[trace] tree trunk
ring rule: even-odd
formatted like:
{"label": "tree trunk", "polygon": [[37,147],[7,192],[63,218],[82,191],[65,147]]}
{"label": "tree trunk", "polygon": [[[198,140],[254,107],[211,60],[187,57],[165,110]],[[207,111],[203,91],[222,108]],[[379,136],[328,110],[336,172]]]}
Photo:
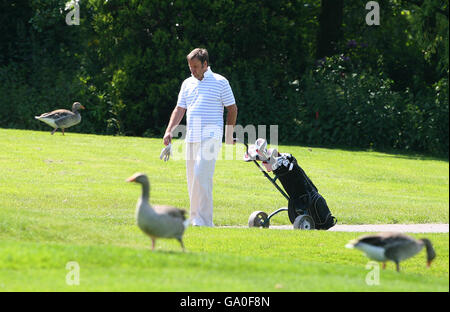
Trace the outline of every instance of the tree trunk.
{"label": "tree trunk", "polygon": [[321,12],[319,18],[319,28],[317,42],[317,46],[316,55],[317,59],[323,58],[325,56],[329,56],[333,55],[337,53],[337,46],[338,42],[342,39],[342,29],[341,29],[343,18],[343,14],[344,0],[321,0]]}

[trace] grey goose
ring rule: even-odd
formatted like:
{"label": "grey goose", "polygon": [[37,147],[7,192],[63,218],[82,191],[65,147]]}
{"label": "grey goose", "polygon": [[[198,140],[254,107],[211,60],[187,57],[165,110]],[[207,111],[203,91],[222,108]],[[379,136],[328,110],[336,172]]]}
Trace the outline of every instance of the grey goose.
{"label": "grey goose", "polygon": [[182,238],[185,230],[189,224],[189,219],[185,218],[186,211],[172,206],[156,205],[152,206],[149,202],[150,192],[150,184],[147,175],[140,173],[135,173],[125,181],[138,183],[142,185],[142,193],[137,202],[135,215],[137,224],[140,229],[151,238],[153,251],[155,247],[156,239],[161,238],[173,238],[179,241],[184,252],[185,249]]}
{"label": "grey goose", "polygon": [[50,133],[53,135],[59,127],[64,135],[64,130],[72,126],[79,124],[81,121],[81,116],[78,110],[81,109],[85,109],[85,107],[78,102],[74,102],[72,106],[72,111],[64,109],[59,109],[43,114],[39,116],[35,116],[35,119],[39,120],[45,123],[54,128],[54,130]]}
{"label": "grey goose", "polygon": [[436,254],[431,242],[428,238],[417,239],[401,233],[395,233],[386,232],[375,234],[363,236],[355,240],[349,242],[346,246],[348,248],[355,248],[364,252],[368,258],[379,262],[383,262],[383,270],[386,266],[386,261],[393,261],[396,265],[396,270],[400,272],[400,262],[416,255],[425,247],[427,256],[427,265],[429,268],[436,255]]}

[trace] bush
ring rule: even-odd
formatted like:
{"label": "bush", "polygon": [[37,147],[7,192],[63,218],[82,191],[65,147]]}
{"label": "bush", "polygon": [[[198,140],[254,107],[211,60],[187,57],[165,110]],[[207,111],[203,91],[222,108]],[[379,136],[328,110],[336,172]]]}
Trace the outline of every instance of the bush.
{"label": "bush", "polygon": [[[385,5],[386,26],[379,29],[361,27],[362,19],[353,18],[364,13],[364,7],[351,2],[345,4],[346,15],[343,25],[345,38],[351,35],[368,42],[343,41],[335,44],[344,54],[336,55],[313,64],[321,1],[282,1],[243,1],[215,0],[181,1],[89,0],[80,2],[81,18],[79,27],[65,25],[65,0],[20,0],[0,4],[3,23],[0,27],[2,42],[8,42],[0,48],[0,127],[35,129],[49,129],[46,125],[34,120],[32,116],[58,108],[68,108],[76,100],[87,107],[82,113],[83,123],[73,130],[88,133],[145,136],[162,136],[176,102],[182,81],[190,75],[185,57],[194,47],[205,47],[209,50],[212,69],[229,79],[239,108],[237,123],[243,125],[279,125],[279,143],[307,144],[416,151],[448,156],[448,68],[446,78],[441,77],[443,66],[427,75],[430,68],[436,67],[433,58],[424,59],[422,50],[413,40],[418,33],[408,28],[416,19],[400,18],[391,13],[402,12],[400,3]],[[447,34],[439,40],[439,52],[443,49],[443,39],[448,38],[448,27],[440,21],[438,34]],[[394,35],[387,46],[385,36],[394,30]]]}
{"label": "bush", "polygon": [[407,91],[392,91],[393,82],[382,74],[376,75],[365,71],[357,65],[353,64],[351,58],[343,55],[338,55],[320,60],[317,67],[309,71],[301,81],[301,91],[299,97],[299,118],[296,136],[297,140],[309,144],[366,148],[374,148],[384,150],[394,149],[419,151],[448,157],[448,79],[444,79],[435,85],[435,93],[425,89],[418,97]]}

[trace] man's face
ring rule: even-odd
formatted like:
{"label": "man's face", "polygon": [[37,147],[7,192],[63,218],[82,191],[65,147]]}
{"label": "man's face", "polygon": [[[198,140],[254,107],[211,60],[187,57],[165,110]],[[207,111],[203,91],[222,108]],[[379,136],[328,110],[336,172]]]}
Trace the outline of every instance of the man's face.
{"label": "man's face", "polygon": [[206,71],[208,66],[206,60],[203,64],[197,59],[195,58],[191,60],[188,60],[189,69],[190,69],[192,75],[199,80],[202,80]]}

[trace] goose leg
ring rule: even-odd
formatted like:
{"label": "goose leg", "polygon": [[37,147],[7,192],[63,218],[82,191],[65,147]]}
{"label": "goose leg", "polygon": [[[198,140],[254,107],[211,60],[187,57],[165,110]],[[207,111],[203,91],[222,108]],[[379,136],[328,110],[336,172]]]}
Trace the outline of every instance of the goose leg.
{"label": "goose leg", "polygon": [[156,241],[155,238],[152,237],[151,239],[152,241],[152,252],[154,250]]}
{"label": "goose leg", "polygon": [[399,262],[396,262],[396,268],[397,272],[400,272],[400,269]]}
{"label": "goose leg", "polygon": [[383,270],[386,269],[386,262],[383,262],[382,268]]}
{"label": "goose leg", "polygon": [[183,252],[185,252],[185,249],[182,239],[176,239],[180,242]]}
{"label": "goose leg", "polygon": [[62,130],[62,134],[64,135],[64,128],[60,129]]}
{"label": "goose leg", "polygon": [[56,132],[58,128],[56,128],[51,132],[51,136],[52,135]]}

